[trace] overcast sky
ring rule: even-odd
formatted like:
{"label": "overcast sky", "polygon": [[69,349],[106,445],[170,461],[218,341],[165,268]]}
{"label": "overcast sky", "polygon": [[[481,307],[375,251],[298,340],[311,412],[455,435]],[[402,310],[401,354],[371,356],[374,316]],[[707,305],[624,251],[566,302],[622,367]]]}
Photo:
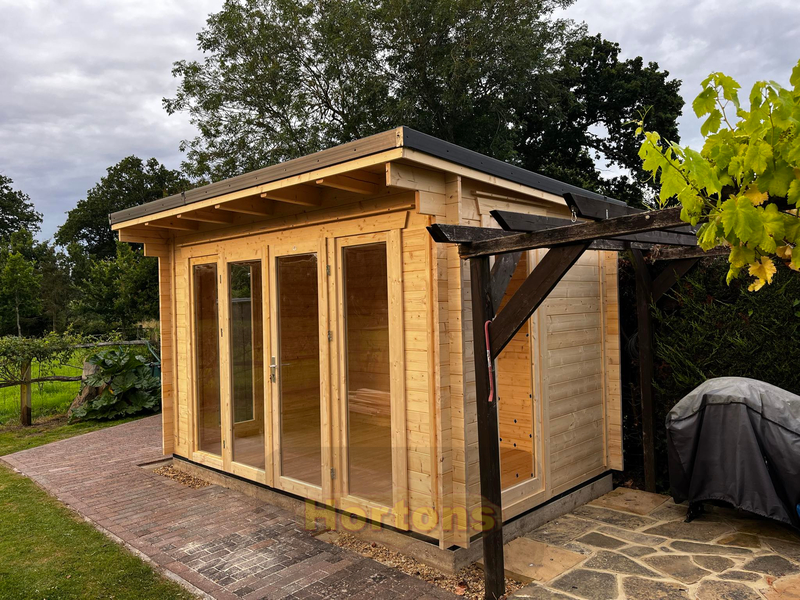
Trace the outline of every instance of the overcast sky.
{"label": "overcast sky", "polygon": [[[45,218],[42,239],[51,236],[64,219],[64,215],[105,173],[105,169],[131,153],[143,158],[154,156],[171,168],[180,166],[179,141],[194,135],[184,116],[166,116],[160,100],[174,93],[175,83],[170,72],[173,61],[197,57],[196,36],[208,14],[219,9],[223,0],[0,0],[0,172],[14,180],[15,187],[28,193]],[[696,95],[701,80],[712,70],[720,70],[738,79],[746,90],[758,78],[775,79],[786,85],[791,68],[800,57],[800,8],[795,0],[579,0],[565,14],[587,23],[590,32],[620,43],[624,57],[641,55],[683,81],[682,96],[689,101]],[[699,124],[689,108],[681,120],[682,142],[699,145]]]}

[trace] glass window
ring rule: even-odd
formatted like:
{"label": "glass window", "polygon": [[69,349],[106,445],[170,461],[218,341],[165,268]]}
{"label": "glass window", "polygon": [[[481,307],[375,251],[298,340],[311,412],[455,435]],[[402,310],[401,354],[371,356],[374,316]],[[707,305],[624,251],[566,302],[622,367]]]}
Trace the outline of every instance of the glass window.
{"label": "glass window", "polygon": [[233,424],[233,460],[263,470],[265,463],[264,428],[263,336],[263,318],[261,261],[229,264],[230,316],[230,352]]}
{"label": "glass window", "polygon": [[218,303],[217,270],[216,264],[203,264],[193,266],[195,325],[195,340],[196,372],[195,383],[197,407],[198,449],[221,457],[221,424]]}
{"label": "glass window", "polygon": [[278,379],[280,400],[281,450],[281,474],[317,486],[321,486],[322,459],[321,444],[320,367],[318,286],[318,263],[316,254],[277,257],[277,287]]}
{"label": "glass window", "polygon": [[349,493],[353,495],[385,505],[392,505],[392,464],[388,287],[386,243],[344,247],[343,252],[346,347],[346,379],[348,418]]}

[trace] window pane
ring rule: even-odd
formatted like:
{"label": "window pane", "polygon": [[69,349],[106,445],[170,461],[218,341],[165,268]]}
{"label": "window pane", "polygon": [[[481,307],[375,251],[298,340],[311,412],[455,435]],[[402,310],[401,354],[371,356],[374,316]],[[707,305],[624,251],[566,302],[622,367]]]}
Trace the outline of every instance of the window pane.
{"label": "window pane", "polygon": [[362,246],[347,247],[343,250],[346,335],[347,387],[349,442],[349,491],[353,495],[387,505],[392,504],[392,476],[390,410],[389,316],[386,245],[382,243]]}
{"label": "window pane", "polygon": [[308,483],[321,486],[321,456],[319,326],[317,259],[315,254],[280,257],[277,259],[278,307],[278,345],[281,433],[281,474]]}
{"label": "window pane", "polygon": [[221,425],[218,317],[218,306],[217,270],[215,264],[194,265],[193,270],[194,284],[196,375],[198,434],[198,449],[217,455],[221,455]]}
{"label": "window pane", "polygon": [[[498,357],[496,363],[496,376],[497,380],[501,475],[502,488],[506,489],[534,477],[532,386],[532,364],[529,320],[518,332]],[[503,308],[527,277],[527,255],[523,253],[498,310]]]}
{"label": "window pane", "polygon": [[260,260],[229,265],[231,361],[231,374],[233,421],[233,461],[263,469],[265,464],[264,429],[263,336],[261,265]]}

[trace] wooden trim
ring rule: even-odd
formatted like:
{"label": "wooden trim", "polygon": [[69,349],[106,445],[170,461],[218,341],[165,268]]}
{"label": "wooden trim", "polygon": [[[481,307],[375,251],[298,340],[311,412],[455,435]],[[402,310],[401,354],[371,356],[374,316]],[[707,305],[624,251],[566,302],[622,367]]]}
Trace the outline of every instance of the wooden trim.
{"label": "wooden trim", "polygon": [[164,218],[149,221],[144,223],[145,227],[159,228],[161,229],[181,231],[197,231],[199,228],[199,224],[191,221],[188,222],[180,221],[176,218]]}
{"label": "wooden trim", "polygon": [[233,223],[234,219],[233,215],[229,215],[219,211],[205,210],[198,210],[188,213],[179,214],[176,218],[180,220],[203,222],[215,224],[228,224]]}
{"label": "wooden trim", "polygon": [[274,190],[262,193],[261,198],[309,207],[319,207],[322,203],[322,190],[318,188],[304,185],[293,186],[293,187]]}
{"label": "wooden trim", "polygon": [[368,196],[376,195],[380,189],[380,177],[376,177],[375,181],[365,180],[362,178],[358,178],[349,172],[347,175],[333,175],[315,180],[317,185],[324,186]]}
{"label": "wooden trim", "polygon": [[658,302],[663,295],[682,277],[687,274],[698,261],[700,259],[694,258],[688,258],[670,262],[652,282],[651,290],[653,303]]}
{"label": "wooden trim", "polygon": [[274,210],[274,205],[272,201],[263,199],[263,194],[262,199],[256,198],[244,198],[221,203],[214,205],[214,209],[218,211],[243,214],[257,216],[269,216],[273,214]]}

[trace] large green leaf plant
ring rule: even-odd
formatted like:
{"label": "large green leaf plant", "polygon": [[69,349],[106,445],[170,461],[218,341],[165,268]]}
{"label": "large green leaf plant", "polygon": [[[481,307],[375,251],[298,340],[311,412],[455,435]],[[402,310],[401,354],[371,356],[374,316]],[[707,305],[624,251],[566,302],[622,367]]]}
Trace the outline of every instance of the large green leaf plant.
{"label": "large green leaf plant", "polygon": [[741,104],[738,94],[740,86],[734,79],[721,73],[712,73],[702,83],[702,90],[692,104],[695,114],[704,120],[700,131],[706,140],[700,152],[662,139],[658,133],[645,131],[641,125],[636,132],[643,138],[639,153],[644,167],[660,184],[659,201],[664,206],[677,200],[682,207],[681,219],[695,226],[700,224],[697,232],[699,245],[705,250],[720,246],[730,247],[728,283],[746,268],[754,278],[748,289],[755,291],[772,282],[776,269],[775,260],[783,261],[794,270],[800,270],[800,219],[798,213],[800,198],[800,61],[791,72],[789,89],[773,81],[760,81],[754,84],[749,97],[749,109]]}

